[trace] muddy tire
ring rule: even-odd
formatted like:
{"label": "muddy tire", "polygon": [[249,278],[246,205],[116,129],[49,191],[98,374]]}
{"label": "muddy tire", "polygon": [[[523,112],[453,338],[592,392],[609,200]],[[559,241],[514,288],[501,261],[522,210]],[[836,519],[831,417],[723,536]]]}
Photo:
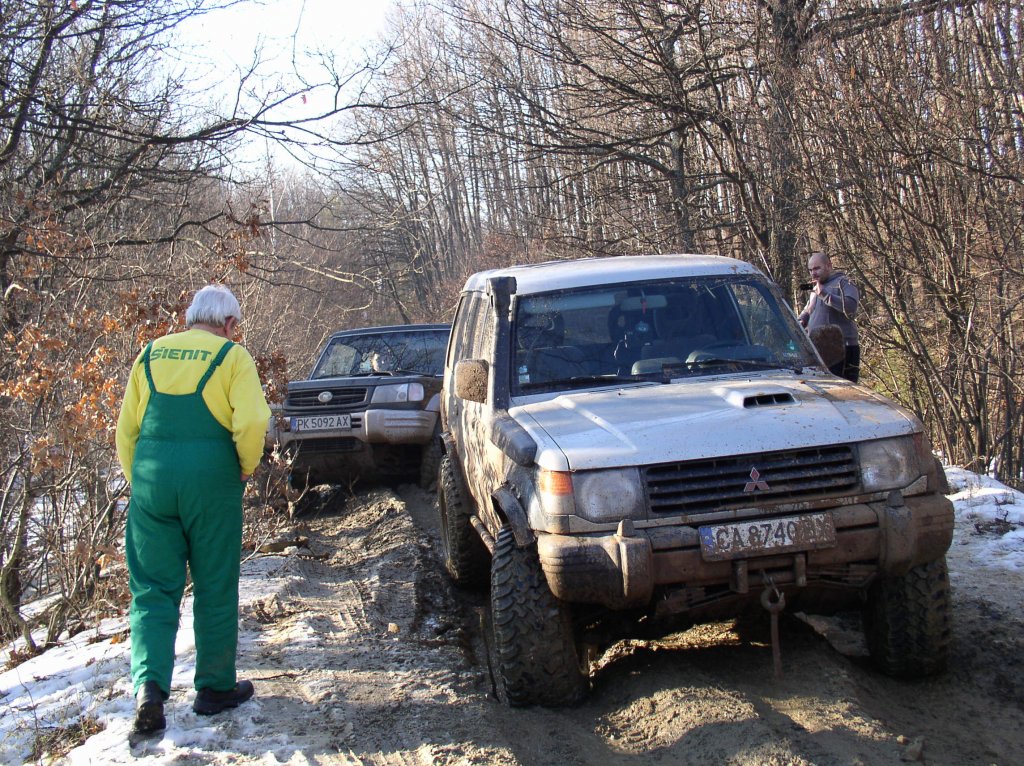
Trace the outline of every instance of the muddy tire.
{"label": "muddy tire", "polygon": [[441,459],[443,455],[443,450],[439,431],[435,431],[430,440],[422,449],[418,482],[420,487],[425,490],[433,489],[437,484]]}
{"label": "muddy tire", "polygon": [[505,527],[499,532],[491,568],[491,617],[494,671],[499,697],[512,706],[540,705],[551,707],[571,705],[580,701],[587,691],[588,681],[579,661],[569,610],[553,596],[543,574],[535,547],[517,548],[511,528]]}
{"label": "muddy tire", "polygon": [[463,497],[451,458],[445,454],[440,460],[438,472],[438,505],[442,560],[451,579],[459,586],[483,588],[487,582],[490,561],[488,551],[470,522],[471,509]]}
{"label": "muddy tire", "polygon": [[945,668],[951,633],[951,600],[945,557],[916,567],[902,576],[882,579],[872,585],[863,614],[865,634],[872,662],[882,672],[899,678],[918,678],[936,674]]}

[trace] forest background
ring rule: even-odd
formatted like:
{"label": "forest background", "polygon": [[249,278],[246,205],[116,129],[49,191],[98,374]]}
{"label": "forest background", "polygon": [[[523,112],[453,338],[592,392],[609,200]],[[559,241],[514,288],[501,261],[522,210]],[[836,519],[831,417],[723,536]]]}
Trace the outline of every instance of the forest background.
{"label": "forest background", "polygon": [[[329,48],[254,51],[251,66],[226,74],[234,95],[215,104],[199,99],[175,30],[234,5],[261,12],[256,0],[21,0],[0,3],[0,418],[0,632],[38,650],[29,630],[41,621],[49,641],[127,605],[124,577],[105,577],[119,559],[127,489],[116,464],[112,434],[128,369],[145,341],[181,327],[190,292],[212,280],[228,283],[245,309],[244,342],[257,358],[272,398],[289,378],[304,374],[327,332],[361,325],[450,320],[464,277],[485,267],[598,255],[707,251],[754,262],[776,279],[799,309],[807,253],[824,248],[860,288],[864,382],[922,416],[943,459],[1024,487],[1024,136],[1023,11],[1018,2],[918,0],[412,0],[392,8],[382,34],[356,60]],[[253,491],[263,514],[249,529],[270,524],[279,475],[268,470]],[[28,619],[23,605],[43,592],[52,595],[48,608]],[[269,150],[253,163],[253,139]]]}

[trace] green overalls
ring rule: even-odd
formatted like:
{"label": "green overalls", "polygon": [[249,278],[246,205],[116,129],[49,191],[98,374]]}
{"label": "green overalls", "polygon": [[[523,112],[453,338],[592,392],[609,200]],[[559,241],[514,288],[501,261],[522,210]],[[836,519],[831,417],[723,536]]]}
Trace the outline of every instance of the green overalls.
{"label": "green overalls", "polygon": [[157,392],[150,369],[151,342],[142,358],[151,395],[142,419],[132,466],[133,481],[126,528],[126,554],[130,577],[131,672],[135,691],[146,681],[155,681],[166,696],[170,691],[180,604],[185,584],[187,562],[194,586],[194,626],[196,651],[195,688],[225,691],[235,687],[243,484],[240,477],[240,466],[232,434],[214,418],[202,397],[203,389],[234,343],[227,341],[217,354],[192,394],[174,395]]}

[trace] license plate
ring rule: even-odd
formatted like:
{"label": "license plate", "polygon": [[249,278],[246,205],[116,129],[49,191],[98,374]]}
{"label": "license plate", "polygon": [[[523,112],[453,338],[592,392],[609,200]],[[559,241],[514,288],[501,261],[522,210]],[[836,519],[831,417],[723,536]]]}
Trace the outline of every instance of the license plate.
{"label": "license plate", "polygon": [[760,555],[826,548],[835,546],[836,540],[834,521],[830,512],[803,515],[748,522],[699,527],[699,531],[703,558],[710,561],[735,559],[752,555]]}
{"label": "license plate", "polygon": [[291,418],[291,431],[296,432],[302,432],[347,429],[351,429],[351,414],[327,414],[321,415],[295,417]]}

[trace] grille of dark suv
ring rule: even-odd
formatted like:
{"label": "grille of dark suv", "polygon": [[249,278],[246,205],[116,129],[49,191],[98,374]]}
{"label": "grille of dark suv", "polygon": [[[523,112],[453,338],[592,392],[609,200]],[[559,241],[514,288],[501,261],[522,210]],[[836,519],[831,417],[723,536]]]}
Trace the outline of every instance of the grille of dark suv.
{"label": "grille of dark suv", "polygon": [[359,440],[353,437],[334,437],[332,438],[308,439],[303,441],[298,449],[300,453],[309,455],[310,454],[343,452],[356,452],[361,450],[365,444]]}
{"label": "grille of dark suv", "polygon": [[[328,407],[335,409],[349,409],[363,404],[367,397],[367,387],[324,387],[291,392],[288,396],[286,402],[287,407],[301,408]],[[332,395],[331,401],[324,403],[320,402],[317,397],[324,391],[329,391]]]}
{"label": "grille of dark suv", "polygon": [[858,484],[858,468],[852,449],[846,445],[738,456],[657,465],[646,468],[646,480],[652,511],[656,513],[705,513],[747,507],[755,503],[794,500],[838,494],[855,488]]}

